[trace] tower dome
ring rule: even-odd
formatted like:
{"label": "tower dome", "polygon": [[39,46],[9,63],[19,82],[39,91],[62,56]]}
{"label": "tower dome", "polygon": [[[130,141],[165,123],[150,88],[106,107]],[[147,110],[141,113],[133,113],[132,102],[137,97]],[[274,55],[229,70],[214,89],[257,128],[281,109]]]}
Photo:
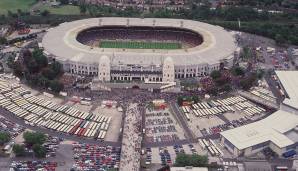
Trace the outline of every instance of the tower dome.
{"label": "tower dome", "polygon": [[172,58],[170,57],[168,57],[164,60],[163,65],[163,82],[174,82],[175,78],[174,71],[174,63]]}
{"label": "tower dome", "polygon": [[110,58],[108,56],[104,55],[100,57],[98,68],[98,79],[101,81],[110,81]]}

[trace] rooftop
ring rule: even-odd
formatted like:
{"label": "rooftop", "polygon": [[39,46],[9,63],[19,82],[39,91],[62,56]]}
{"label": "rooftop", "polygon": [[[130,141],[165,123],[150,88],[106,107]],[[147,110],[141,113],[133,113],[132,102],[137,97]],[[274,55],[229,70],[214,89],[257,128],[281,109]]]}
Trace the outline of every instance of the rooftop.
{"label": "rooftop", "polygon": [[270,141],[272,142],[280,148],[282,148],[293,144],[294,142],[284,134],[288,131],[294,128],[298,125],[298,115],[279,110],[274,113],[266,118],[262,120],[243,126],[223,132],[220,134],[230,141],[237,149],[242,150],[249,147],[265,142]]}
{"label": "rooftop", "polygon": [[[43,38],[42,44],[45,50],[59,59],[64,61],[67,60],[78,60],[79,55],[82,63],[98,63],[100,56],[105,55],[110,56],[112,65],[121,63],[128,64],[140,64],[145,65],[156,64],[160,65],[168,57],[172,57],[174,64],[179,65],[190,65],[204,63],[210,63],[208,64],[218,63],[219,60],[231,58],[237,47],[233,35],[221,27],[195,21],[178,19],[133,18],[113,18],[93,18],[75,21],[61,24],[57,27],[48,30],[47,34]],[[87,28],[102,26],[126,26],[127,24],[131,26],[146,26],[151,27],[155,26],[166,27],[173,27],[189,29],[199,33],[203,36],[204,42],[200,45],[193,48],[172,50],[146,49],[122,49],[106,48],[92,47],[79,43],[76,39],[79,32]],[[189,59],[187,60],[180,60],[182,59]]]}
{"label": "rooftop", "polygon": [[298,71],[276,71],[277,76],[279,79],[283,87],[287,93],[289,97],[290,98],[286,98],[283,102],[285,104],[293,107],[297,109],[298,109]]}
{"label": "rooftop", "polygon": [[[294,144],[296,139],[293,136],[293,132],[288,132],[296,128],[298,124],[298,114],[288,112],[283,110],[279,110],[262,120],[240,127],[226,131],[225,131],[220,134],[230,141],[234,146],[240,150],[259,144],[264,142],[271,141],[280,148],[282,148]],[[278,77],[285,90],[289,96],[289,98],[286,98],[283,103],[298,109],[298,78],[298,71],[275,71]]]}

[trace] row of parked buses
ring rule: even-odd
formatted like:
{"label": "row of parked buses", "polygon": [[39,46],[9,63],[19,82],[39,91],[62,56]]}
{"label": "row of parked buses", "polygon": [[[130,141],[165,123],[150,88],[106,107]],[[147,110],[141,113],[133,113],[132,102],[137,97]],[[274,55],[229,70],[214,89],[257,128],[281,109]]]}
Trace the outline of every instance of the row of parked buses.
{"label": "row of parked buses", "polygon": [[80,111],[72,107],[65,105],[60,105],[53,102],[42,99],[30,94],[31,93],[17,84],[9,85],[9,83],[4,80],[0,80],[0,107],[1,107],[21,118],[24,119],[25,123],[29,124],[32,126],[39,126],[57,131],[79,136],[83,136],[93,138],[104,139],[109,128],[111,121],[111,117],[104,116],[104,115],[85,112]]}
{"label": "row of parked buses", "polygon": [[182,106],[182,110],[185,116],[188,120],[190,120],[189,115],[191,111],[192,111],[195,116],[200,117],[210,117],[213,115],[221,114],[229,111],[232,112],[236,111],[231,107],[227,105],[216,105],[211,102],[205,102],[201,103],[193,104],[191,109],[189,106]]}
{"label": "row of parked buses", "polygon": [[31,94],[25,94],[23,97],[28,101],[33,104],[36,104],[43,107],[48,109],[51,110],[58,112],[64,113],[71,116],[82,119],[86,119],[90,117],[93,114],[86,112],[80,111],[77,109],[76,108],[65,105],[60,105],[53,102],[42,99],[35,96]]}
{"label": "row of parked buses", "polygon": [[220,114],[224,113],[229,111],[234,112],[234,109],[229,106],[217,106],[219,107],[215,107],[207,109],[193,109],[193,114],[194,112],[195,116],[199,117],[203,117]]}
{"label": "row of parked buses", "polygon": [[220,148],[218,148],[214,141],[212,139],[206,140],[208,139],[198,139],[198,141],[200,145],[203,149],[207,149],[213,157],[214,156],[223,156],[223,153]]}
{"label": "row of parked buses", "polygon": [[222,114],[226,112],[235,112],[235,108],[238,110],[243,111],[248,116],[253,116],[257,114],[260,114],[266,111],[265,109],[250,102],[245,98],[241,96],[232,96],[234,97],[229,97],[224,99],[218,100],[213,100],[206,102],[202,102],[194,104],[190,106],[182,106],[182,111],[187,119],[188,120],[190,120],[189,114],[192,112],[196,117],[211,117],[214,115]]}
{"label": "row of parked buses", "polygon": [[[219,100],[221,99],[216,100],[215,103],[215,104],[219,105],[223,105],[230,106],[235,104],[241,102],[247,101],[247,99],[241,96],[231,96],[233,97],[229,97],[224,99]],[[213,104],[214,102],[214,101],[212,102]]]}
{"label": "row of parked buses", "polygon": [[189,116],[190,110],[189,106],[182,106],[182,110],[187,120],[188,120],[189,122],[190,118]]}
{"label": "row of parked buses", "polygon": [[276,97],[273,95],[266,89],[258,87],[255,88],[251,90],[250,89],[250,93],[251,93],[263,99],[274,102],[276,101]]}
{"label": "row of parked buses", "polygon": [[255,107],[249,107],[244,110],[244,113],[248,116],[253,117],[253,116],[261,114],[266,111],[266,110],[258,106],[253,106]]}

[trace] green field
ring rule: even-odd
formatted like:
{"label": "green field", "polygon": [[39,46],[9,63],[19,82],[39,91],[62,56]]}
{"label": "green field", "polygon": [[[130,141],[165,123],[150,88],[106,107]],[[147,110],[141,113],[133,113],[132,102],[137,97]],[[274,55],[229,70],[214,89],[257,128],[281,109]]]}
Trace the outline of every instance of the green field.
{"label": "green field", "polygon": [[36,3],[36,0],[0,0],[0,14],[7,14],[8,9],[9,10],[13,12],[15,12],[19,9],[23,11],[29,11],[31,6]]}
{"label": "green field", "polygon": [[47,10],[51,13],[49,14],[67,15],[79,15],[80,13],[79,7],[78,6],[70,5],[62,5],[57,7],[53,7],[49,5],[45,4],[47,5],[43,5],[39,8],[38,8],[41,12],[45,10]]}
{"label": "green field", "polygon": [[146,42],[128,41],[101,41],[99,46],[102,48],[113,48],[130,49],[182,49],[181,44],[177,43],[159,42]]}

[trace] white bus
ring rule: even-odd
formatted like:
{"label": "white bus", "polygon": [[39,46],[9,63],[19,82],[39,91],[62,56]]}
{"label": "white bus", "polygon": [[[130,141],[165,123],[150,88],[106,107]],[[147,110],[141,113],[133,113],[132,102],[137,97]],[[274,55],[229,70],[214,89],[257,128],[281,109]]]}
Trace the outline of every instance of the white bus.
{"label": "white bus", "polygon": [[210,146],[209,143],[210,142],[208,142],[204,139],[202,139],[202,140],[206,147]]}
{"label": "white bus", "polygon": [[215,156],[216,155],[212,148],[209,146],[207,148],[209,152],[210,152],[212,156]]}

